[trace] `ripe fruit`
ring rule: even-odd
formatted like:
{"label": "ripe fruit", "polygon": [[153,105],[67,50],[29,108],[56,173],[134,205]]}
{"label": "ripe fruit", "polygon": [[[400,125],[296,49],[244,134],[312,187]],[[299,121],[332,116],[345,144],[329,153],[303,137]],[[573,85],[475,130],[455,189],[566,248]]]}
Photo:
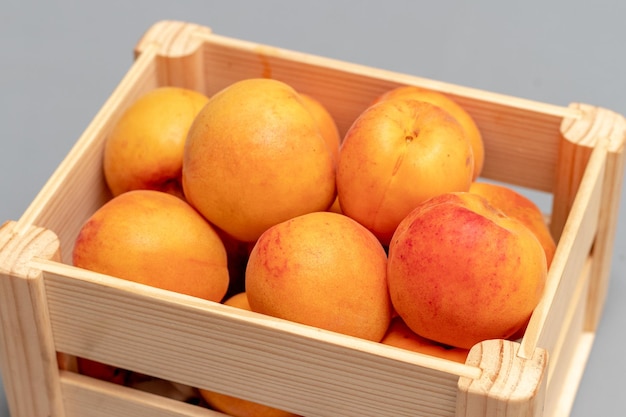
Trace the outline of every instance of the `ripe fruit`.
{"label": "ripe fruit", "polygon": [[469,350],[443,345],[422,337],[411,330],[400,317],[393,318],[388,330],[381,342],[387,345],[397,347],[408,350],[462,363],[465,363]]}
{"label": "ripe fruit", "polygon": [[289,412],[274,408],[258,403],[208,390],[200,390],[200,393],[210,407],[227,415],[234,417],[297,417],[297,415]]}
{"label": "ripe fruit", "polygon": [[315,120],[303,103],[298,93],[285,83],[270,79],[246,79],[232,84],[214,95],[198,115],[189,132],[185,149],[183,167],[183,187],[187,200],[212,223],[237,239],[250,242],[255,240],[269,227],[293,217],[313,211],[326,210],[335,199],[335,166],[332,154]]}
{"label": "ripe fruit", "polygon": [[556,250],[556,243],[550,232],[549,228],[540,209],[533,201],[507,186],[484,182],[474,182],[470,187],[470,192],[480,195],[486,198],[491,205],[503,211],[507,216],[516,218],[526,225],[535,235],[543,246],[546,256],[548,268],[550,266]]}
{"label": "ripe fruit", "polygon": [[251,310],[247,297],[247,294],[244,292],[240,292],[233,295],[226,299],[223,304],[243,309],[247,310]]}
{"label": "ripe fruit", "polygon": [[474,166],[473,179],[478,178],[483,168],[485,155],[483,139],[480,131],[474,120],[464,108],[460,106],[457,102],[442,93],[432,90],[415,86],[400,86],[381,95],[375,102],[392,99],[413,99],[428,102],[441,108],[449,113],[461,124],[472,147],[474,158]]}
{"label": "ripe fruit", "polygon": [[332,205],[329,207],[328,211],[334,212],[340,214],[344,214],[341,209],[341,205],[340,207],[338,196],[334,201]]}
{"label": "ripe fruit", "polygon": [[354,122],[345,136],[341,147],[337,172],[337,191],[341,208],[344,214],[353,218],[373,232],[386,246],[398,224],[414,207],[431,197],[450,191],[467,191],[472,181],[473,165],[472,149],[461,126],[451,115],[440,108],[429,103],[412,100],[395,99],[382,101],[368,108]]}
{"label": "ripe fruit", "polygon": [[183,196],[181,183],[183,152],[188,130],[199,111],[208,102],[208,97],[196,91],[175,87],[161,87],[147,93],[134,102],[123,114],[110,133],[106,140],[103,163],[104,175],[109,188],[114,196],[130,190],[141,189],[163,190],[179,197]]}
{"label": "ripe fruit", "polygon": [[342,139],[337,126],[333,117],[322,103],[311,95],[300,93],[301,100],[304,105],[311,114],[316,122],[320,130],[322,135],[325,139],[328,146],[333,155],[333,159],[336,163],[338,159],[339,149]]}
{"label": "ripe fruit", "polygon": [[393,305],[398,314],[415,333],[437,342],[466,349],[485,339],[506,339],[525,325],[542,294],[547,273],[546,259],[543,249],[534,234],[517,219],[511,218],[489,205],[484,197],[467,192],[463,193],[447,193],[433,198],[415,208],[401,223],[394,235],[389,248],[388,273],[389,289]]}
{"label": "ripe fruit", "polygon": [[386,278],[386,253],[377,239],[366,229],[355,221],[343,215],[331,212],[314,212],[297,217],[271,227],[259,239],[251,252],[246,272],[246,289],[248,300],[253,311],[336,332],[379,342],[389,325],[391,311]]}
{"label": "ripe fruit", "polygon": [[76,358],[77,364],[77,370],[80,374],[120,385],[126,385],[132,374],[131,371],[120,368],[114,366],[91,360],[84,358],[78,357]]}
{"label": "ripe fruit", "polygon": [[210,224],[183,200],[163,192],[148,190],[137,190],[124,193],[107,202],[88,219],[79,232],[73,252],[73,264],[79,267],[152,286],[214,301],[221,301],[226,292],[229,280],[225,247],[218,235]]}
{"label": "ripe fruit", "polygon": [[242,242],[225,233],[222,230],[215,228],[222,241],[226,250],[228,270],[229,272],[229,286],[227,291],[225,297],[229,297],[245,290],[245,269],[251,247],[249,242]]}

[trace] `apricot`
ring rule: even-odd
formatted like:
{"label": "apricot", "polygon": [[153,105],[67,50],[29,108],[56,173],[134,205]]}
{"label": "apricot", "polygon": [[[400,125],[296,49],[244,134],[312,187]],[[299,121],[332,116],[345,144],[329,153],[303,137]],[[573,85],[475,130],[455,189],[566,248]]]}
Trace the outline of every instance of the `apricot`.
{"label": "apricot", "polygon": [[200,389],[200,394],[211,408],[233,417],[299,417],[295,414],[275,408],[259,403],[220,393],[214,391],[204,390]]}
{"label": "apricot", "polygon": [[386,254],[381,244],[371,232],[349,217],[332,212],[315,212],[296,217],[276,225],[263,233],[252,250],[246,270],[246,293],[252,311],[340,333],[375,341],[380,341],[389,326],[391,310],[386,277]]}
{"label": "apricot", "polygon": [[221,301],[225,294],[229,283],[226,250],[215,229],[185,201],[168,193],[151,190],[134,190],[116,196],[98,209],[83,225],[76,239],[73,251],[73,264],[79,267],[152,286],[213,301]]}
{"label": "apricot", "polygon": [[481,174],[484,164],[485,154],[484,143],[482,138],[482,134],[472,116],[460,105],[454,100],[448,96],[440,92],[416,86],[407,85],[394,88],[378,97],[375,102],[392,99],[413,99],[428,102],[441,108],[449,113],[461,124],[472,147],[474,159],[474,169],[472,178],[475,180]]}
{"label": "apricot", "polygon": [[301,214],[328,209],[335,197],[335,165],[332,154],[315,119],[295,90],[285,83],[270,79],[247,79],[231,84],[213,96],[199,114],[190,129],[185,148],[183,163],[183,187],[186,198],[210,222],[238,240],[253,242],[269,227]]}
{"label": "apricot", "polygon": [[461,125],[447,112],[430,103],[414,100],[393,99],[381,101],[362,112],[348,130],[341,145],[337,173],[337,192],[341,208],[344,214],[358,221],[375,234],[386,247],[399,222],[416,206],[431,197],[447,192],[468,190],[472,181],[473,165],[472,150]]}
{"label": "apricot", "polygon": [[400,348],[437,357],[454,361],[461,363],[465,363],[469,350],[454,347],[441,344],[425,338],[412,331],[400,317],[394,317],[384,337],[381,341],[383,344]]}
{"label": "apricot", "polygon": [[78,370],[77,370],[80,374],[119,385],[126,385],[131,377],[132,372],[128,370],[81,357],[76,358]]}
{"label": "apricot", "polygon": [[333,156],[335,163],[338,159],[339,149],[342,139],[337,126],[335,120],[326,107],[317,99],[311,95],[303,93],[300,93],[301,100],[304,105],[311,114],[316,122]]}
{"label": "apricot", "polygon": [[336,197],[332,205],[329,207],[328,211],[334,212],[340,214],[344,214],[341,209],[341,208],[338,197]]}
{"label": "apricot", "polygon": [[225,296],[226,298],[245,290],[245,270],[250,250],[251,243],[240,241],[227,234],[223,231],[215,227],[225,247],[227,256],[227,262],[229,273],[229,286]]}
{"label": "apricot", "polygon": [[189,128],[199,111],[208,101],[208,96],[193,90],[176,87],[159,87],[143,95],[129,106],[121,116],[106,139],[103,160],[103,168],[106,182],[113,196],[135,189],[149,189],[167,192],[183,198],[181,180],[184,145]]}
{"label": "apricot", "polygon": [[503,211],[506,215],[516,218],[526,225],[535,235],[543,246],[547,261],[548,268],[551,264],[556,250],[556,243],[551,233],[543,214],[539,208],[532,200],[511,188],[507,186],[492,183],[482,182],[475,182],[471,184],[469,192],[477,194],[486,198],[491,205]]}
{"label": "apricot", "polygon": [[251,310],[248,300],[247,295],[244,290],[244,292],[240,292],[229,297],[223,302],[223,304],[243,309],[247,310]]}
{"label": "apricot", "polygon": [[532,232],[520,221],[489,205],[485,198],[467,191],[439,195],[416,207],[399,225],[391,241],[388,257],[388,278],[390,295],[396,312],[413,331],[423,337],[443,344],[469,349],[478,342],[489,339],[507,339],[524,326],[542,296],[547,273],[546,259],[542,246]]}

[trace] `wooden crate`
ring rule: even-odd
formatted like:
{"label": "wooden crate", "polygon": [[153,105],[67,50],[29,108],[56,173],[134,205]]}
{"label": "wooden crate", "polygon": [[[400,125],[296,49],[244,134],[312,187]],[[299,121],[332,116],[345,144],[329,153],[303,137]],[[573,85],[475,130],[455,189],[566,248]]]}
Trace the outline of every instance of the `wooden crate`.
{"label": "wooden crate", "polygon": [[[606,295],[624,166],[625,118],[606,109],[576,103],[561,107],[357,65],[215,35],[206,27],[175,21],[161,21],[152,26],[136,46],[134,62],[109,99],[21,218],[0,227],[0,364],[12,417],[77,416],[216,416],[222,414],[174,399],[89,378],[69,370],[57,360],[58,352],[85,357],[189,386],[211,389],[310,416],[559,416],[568,415],[592,344]],[[210,95],[238,79],[263,76],[283,80],[300,91],[314,94],[330,109],[343,133],[372,98],[397,85],[413,84],[444,92],[459,102],[474,117],[484,136],[487,157],[483,177],[547,193],[553,202],[548,214],[558,246],[542,302],[536,309],[522,341],[490,340],[474,346],[465,365],[276,319],[98,274],[69,266],[73,242],[82,223],[110,197],[102,177],[102,148],[107,134],[124,109],[140,95],[158,86],[173,85],[196,89]]]}

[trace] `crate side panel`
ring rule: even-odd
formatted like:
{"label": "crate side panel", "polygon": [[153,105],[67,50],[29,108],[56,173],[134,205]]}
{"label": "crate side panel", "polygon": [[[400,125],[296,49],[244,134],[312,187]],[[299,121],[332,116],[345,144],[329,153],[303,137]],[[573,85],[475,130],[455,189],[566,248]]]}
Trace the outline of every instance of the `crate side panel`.
{"label": "crate side panel", "polygon": [[[299,91],[314,96],[326,106],[334,117],[343,136],[359,114],[381,94],[399,85],[410,84],[435,89],[440,85],[424,79],[293,52],[251,43],[210,36],[204,44],[204,67],[206,82],[206,93],[211,95],[238,80],[257,77],[273,78],[286,82]],[[550,192],[554,183],[554,168],[557,156],[560,137],[559,127],[564,113],[549,111],[540,103],[535,104],[496,95],[497,100],[491,100],[491,94],[472,91],[475,95],[463,95],[464,89],[444,84],[440,91],[459,102],[472,116],[481,130],[485,141],[486,157],[483,175],[488,178],[535,189]]]}
{"label": "crate side panel", "polygon": [[484,138],[485,146],[485,164],[481,176],[514,185],[552,193],[555,179],[555,167],[558,154],[560,136],[558,129],[561,119],[553,116],[534,112],[524,109],[505,108],[476,101],[466,105],[467,110],[474,109],[474,117]]}
{"label": "crate side panel", "polygon": [[581,279],[585,279],[581,272],[590,254],[597,231],[600,212],[602,189],[606,157],[606,148],[599,147],[594,150],[590,159],[571,212],[568,218],[558,244],[556,252],[548,275],[543,299],[534,311],[522,341],[521,353],[526,356],[530,356],[536,347],[540,347],[552,352],[557,346],[558,339],[562,329],[562,320],[568,309]]}
{"label": "crate side panel", "polygon": [[[451,416],[454,412],[458,376],[418,364],[426,360],[465,370],[466,366],[420,355],[299,325],[286,324],[282,321],[221,305],[109,278],[126,289],[47,273],[46,280],[51,316],[57,349],[63,352],[96,360],[195,387],[206,388],[310,416],[334,415],[339,416],[375,415],[384,416]],[[394,353],[384,356],[378,352]]]}

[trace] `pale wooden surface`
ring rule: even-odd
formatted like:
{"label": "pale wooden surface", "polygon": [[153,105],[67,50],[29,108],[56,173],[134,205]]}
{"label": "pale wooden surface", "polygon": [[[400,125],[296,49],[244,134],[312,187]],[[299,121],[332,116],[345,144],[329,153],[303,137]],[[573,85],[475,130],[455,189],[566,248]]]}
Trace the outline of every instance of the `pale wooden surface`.
{"label": "pale wooden surface", "polygon": [[548,363],[548,353],[540,348],[535,349],[531,357],[523,358],[518,353],[520,346],[517,342],[502,340],[489,340],[477,344],[471,349],[467,359],[466,364],[480,367],[483,371],[480,377],[476,379],[461,377],[459,381],[459,394],[456,412],[456,417],[509,416],[542,416],[545,398],[546,382],[545,375]]}
{"label": "pale wooden surface", "polygon": [[57,347],[60,351],[97,360],[193,386],[236,394],[280,408],[289,409],[311,416],[339,415],[337,408],[346,416],[372,415],[416,415],[452,416],[458,375],[477,378],[481,371],[473,367],[400,350],[378,344],[301,326],[210,302],[167,292],[53,263],[39,262],[34,265],[45,270],[49,309]]}
{"label": "pale wooden surface", "polygon": [[66,417],[148,417],[224,417],[225,414],[167,398],[100,381],[70,372],[62,372],[61,381],[63,393],[66,399]]}
{"label": "pale wooden surface", "polygon": [[587,175],[583,177],[577,198],[568,218],[563,232],[560,238],[551,268],[549,272],[543,299],[535,310],[522,341],[521,354],[529,358],[537,346],[541,346],[551,352],[554,348],[560,333],[565,330],[562,326],[562,319],[572,300],[572,296],[584,265],[587,260],[596,232],[599,215],[600,201],[606,157],[606,148],[601,146],[596,148],[588,166]]}
{"label": "pale wooden surface", "polygon": [[551,363],[557,362],[560,366],[550,366],[546,376],[547,385],[545,411],[545,416],[568,416],[571,409],[576,391],[572,389],[580,379],[584,368],[586,364],[590,346],[594,333],[585,330],[584,325],[587,303],[587,298],[592,262],[589,257],[581,272],[580,277],[572,294],[572,301],[564,313],[561,326],[566,331],[560,331],[553,350],[549,354]]}
{"label": "pale wooden surface", "polygon": [[6,222],[0,229],[0,330],[2,345],[0,352],[0,362],[4,377],[9,377],[6,386],[7,398],[13,403],[16,416],[27,416],[63,415],[62,397],[58,380],[58,372],[55,349],[52,332],[50,328],[45,293],[41,271],[31,268],[30,262],[33,257],[58,260],[60,255],[58,239],[53,233],[43,228],[33,227],[17,230],[15,222]]}
{"label": "pale wooden surface", "polygon": [[[491,410],[506,408],[511,416],[520,413],[538,414],[547,391],[572,392],[574,372],[568,372],[570,361],[584,357],[587,335],[581,326],[588,274],[580,274],[598,227],[599,207],[610,212],[602,219],[602,237],[610,239],[616,217],[614,204],[600,205],[601,197],[622,183],[604,177],[621,173],[624,164],[618,151],[624,139],[619,128],[609,146],[599,146],[592,152],[562,139],[559,129],[563,120],[585,120],[585,109],[554,106],[403,75],[213,35],[205,28],[166,22],[143,38],[137,48],[137,61],[61,167],[17,225],[19,230],[27,232],[33,223],[59,230],[66,256],[80,224],[107,196],[101,177],[98,157],[107,131],[122,109],[139,94],[163,82],[203,89],[210,94],[236,78],[267,75],[285,80],[302,92],[319,91],[344,131],[353,117],[377,94],[399,83],[416,84],[446,92],[464,103],[484,130],[487,150],[495,155],[484,176],[545,191],[557,190],[555,224],[563,224],[563,232],[545,301],[531,321],[529,332],[518,349],[516,342],[487,347],[463,365],[388,348],[250,314],[230,311],[226,308],[80,271],[54,262],[34,261],[29,266],[45,270],[45,287],[56,348],[67,353],[84,356],[191,385],[217,389],[312,416],[333,415],[495,415]],[[476,397],[490,380],[481,379],[493,370],[495,380],[509,382],[490,385],[487,404]],[[590,261],[592,270],[607,271],[606,254]],[[49,393],[57,389],[58,377],[50,367]],[[44,328],[40,335],[48,352],[51,337]],[[566,148],[579,158],[557,159]],[[599,136],[592,131],[579,136],[596,142]],[[555,353],[546,366],[543,346]],[[196,353],[189,362],[184,359],[191,346]],[[75,195],[64,194],[70,184],[78,191]],[[594,286],[602,292],[606,285],[602,278]],[[510,389],[521,380],[523,393]],[[590,163],[583,176],[582,168],[589,157]],[[573,216],[565,219],[571,203]],[[604,254],[613,247],[610,242],[605,245]],[[566,403],[552,409],[567,410]],[[163,408],[157,402],[146,407]],[[172,52],[172,59],[160,56]],[[89,388],[76,382],[73,387]]]}

